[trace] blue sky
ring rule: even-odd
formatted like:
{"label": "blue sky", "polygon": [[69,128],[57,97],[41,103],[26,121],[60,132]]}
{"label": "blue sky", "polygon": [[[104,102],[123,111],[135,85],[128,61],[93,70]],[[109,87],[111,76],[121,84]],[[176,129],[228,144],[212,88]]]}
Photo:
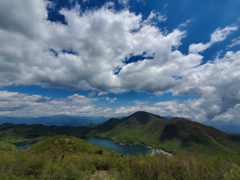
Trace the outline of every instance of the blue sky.
{"label": "blue sky", "polygon": [[164,116],[176,116],[185,117],[200,122],[228,122],[240,123],[240,12],[240,2],[236,0],[227,1],[223,0],[204,1],[188,0],[148,0],[117,0],[113,1],[85,0],[56,0],[52,1],[40,0],[9,0],[0,2],[0,116],[43,116],[64,114],[76,116],[105,116],[110,117],[125,116],[141,110]]}

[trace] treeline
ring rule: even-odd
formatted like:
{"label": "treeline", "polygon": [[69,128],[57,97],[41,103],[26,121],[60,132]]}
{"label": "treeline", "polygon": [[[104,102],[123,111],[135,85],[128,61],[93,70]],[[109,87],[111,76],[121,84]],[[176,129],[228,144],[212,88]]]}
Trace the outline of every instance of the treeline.
{"label": "treeline", "polygon": [[231,179],[240,180],[240,156],[226,156],[222,154],[215,156],[207,156],[195,153],[185,153],[170,157],[162,154],[156,154],[152,156],[150,154],[144,155],[140,153],[134,156],[128,155],[124,156],[114,152],[106,148],[98,146],[94,146],[84,141],[77,138],[65,136],[56,136],[43,141],[25,150],[17,151],[18,150],[0,151],[0,179],[8,180],[39,179],[65,179],[71,180],[78,179],[132,179],[171,180],[175,179],[180,180],[198,180],[206,179],[221,180],[219,179],[227,180]]}

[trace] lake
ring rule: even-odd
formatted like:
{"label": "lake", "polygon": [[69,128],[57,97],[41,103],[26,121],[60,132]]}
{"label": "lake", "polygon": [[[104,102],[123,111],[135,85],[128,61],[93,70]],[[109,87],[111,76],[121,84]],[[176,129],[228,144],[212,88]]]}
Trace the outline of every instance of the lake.
{"label": "lake", "polygon": [[22,150],[25,149],[33,144],[33,143],[29,144],[25,144],[18,146],[16,146],[18,150]]}
{"label": "lake", "polygon": [[112,140],[108,139],[104,139],[89,137],[90,138],[85,138],[83,139],[94,145],[98,145],[103,146],[112,150],[116,152],[124,155],[128,154],[130,155],[134,155],[138,153],[139,152],[143,154],[150,153],[151,150],[148,148],[141,145],[136,145],[128,146],[116,144]]}
{"label": "lake", "polygon": [[[151,150],[148,148],[141,145],[136,145],[128,146],[116,144],[112,140],[108,139],[103,139],[91,137],[87,138],[82,138],[85,140],[94,145],[98,145],[103,146],[112,150],[116,152],[124,155],[128,154],[130,155],[134,155],[138,153],[139,152],[143,154],[150,153],[151,153]],[[33,144],[25,144],[23,145],[17,146],[18,149],[21,150],[25,149]]]}

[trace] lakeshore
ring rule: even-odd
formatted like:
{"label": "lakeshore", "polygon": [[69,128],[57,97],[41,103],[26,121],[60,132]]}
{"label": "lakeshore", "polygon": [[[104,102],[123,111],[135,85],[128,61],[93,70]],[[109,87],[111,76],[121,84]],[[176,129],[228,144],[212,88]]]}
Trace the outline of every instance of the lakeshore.
{"label": "lakeshore", "polygon": [[124,144],[124,142],[118,142],[114,141],[115,144],[126,146],[139,145],[143,146],[151,150],[151,154],[150,152],[151,155],[158,154],[162,154],[170,156],[172,156],[172,153],[170,153],[166,151],[165,151],[162,149],[155,149],[150,146],[148,146],[144,144],[139,143],[135,143],[128,145]]}

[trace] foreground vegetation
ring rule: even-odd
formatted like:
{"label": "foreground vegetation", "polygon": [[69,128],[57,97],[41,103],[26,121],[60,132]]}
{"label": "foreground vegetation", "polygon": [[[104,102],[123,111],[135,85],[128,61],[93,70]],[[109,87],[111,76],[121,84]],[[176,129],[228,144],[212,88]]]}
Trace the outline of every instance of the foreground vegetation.
{"label": "foreground vegetation", "polygon": [[55,136],[42,141],[31,146],[25,150],[6,149],[0,151],[0,179],[8,180],[9,179],[17,180],[28,179],[72,179],[70,180],[79,179],[152,179],[170,180],[177,179],[181,180],[206,179],[222,179],[226,180],[231,179],[240,179],[240,156],[230,157],[220,154],[216,156],[207,156],[196,153],[184,153],[173,156],[170,157],[162,154],[156,154],[152,156],[148,154],[144,156],[140,153],[134,156],[127,155],[125,156],[121,155],[101,146],[95,146],[85,141],[75,137],[65,136]]}

